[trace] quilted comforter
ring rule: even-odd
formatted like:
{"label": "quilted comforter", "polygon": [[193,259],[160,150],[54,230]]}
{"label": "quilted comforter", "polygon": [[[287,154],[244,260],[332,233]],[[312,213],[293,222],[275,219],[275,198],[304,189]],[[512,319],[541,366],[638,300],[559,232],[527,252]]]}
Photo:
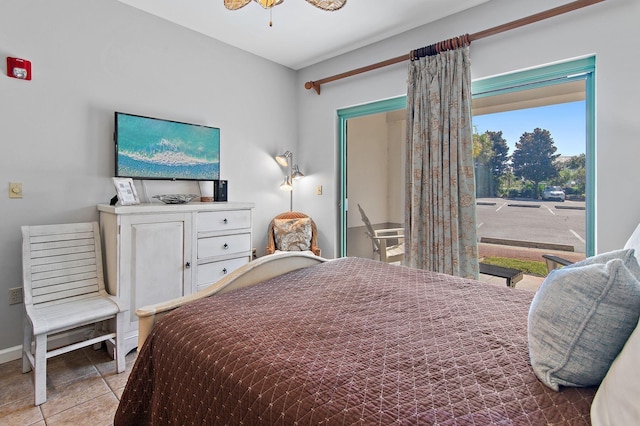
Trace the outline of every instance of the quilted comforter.
{"label": "quilted comforter", "polygon": [[435,424],[589,424],[589,411],[595,388],[564,388],[556,393],[539,382],[529,364],[527,341],[527,312],[534,293],[365,259],[343,258],[286,274],[245,289],[203,299],[173,311],[157,324],[141,350],[124,391],[115,418],[115,425],[252,424],[256,425]]}

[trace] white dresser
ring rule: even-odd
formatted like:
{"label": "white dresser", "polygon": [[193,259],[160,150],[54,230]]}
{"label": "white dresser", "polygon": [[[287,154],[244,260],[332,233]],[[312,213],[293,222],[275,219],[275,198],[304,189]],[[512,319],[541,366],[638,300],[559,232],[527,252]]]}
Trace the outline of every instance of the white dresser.
{"label": "white dresser", "polygon": [[163,204],[155,203],[125,206],[98,205],[103,246],[106,286],[108,291],[129,303],[125,340],[125,352],[137,347],[138,322],[135,312],[138,307],[157,303],[192,293],[211,285],[229,273],[250,261],[252,257],[252,211],[255,204],[231,202],[209,203],[192,202],[185,204]]}

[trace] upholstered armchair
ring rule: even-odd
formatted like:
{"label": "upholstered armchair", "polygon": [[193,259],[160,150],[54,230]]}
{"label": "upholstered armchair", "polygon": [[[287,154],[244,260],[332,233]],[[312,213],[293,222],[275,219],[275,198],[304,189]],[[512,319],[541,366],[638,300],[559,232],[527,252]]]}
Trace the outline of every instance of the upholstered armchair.
{"label": "upholstered armchair", "polygon": [[269,224],[268,231],[266,253],[271,254],[277,250],[282,251],[300,251],[311,250],[316,256],[321,256],[321,251],[317,244],[317,230],[315,222],[306,214],[298,212],[286,212],[275,216]]}

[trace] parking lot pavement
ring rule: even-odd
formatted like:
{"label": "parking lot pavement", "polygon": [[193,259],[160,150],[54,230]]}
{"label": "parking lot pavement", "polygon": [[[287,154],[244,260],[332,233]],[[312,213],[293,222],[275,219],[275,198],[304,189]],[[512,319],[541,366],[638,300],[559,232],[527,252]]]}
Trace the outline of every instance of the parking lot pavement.
{"label": "parking lot pavement", "polygon": [[551,245],[567,246],[572,247],[573,251],[584,253],[586,248],[586,228],[585,203],[574,201],[559,202],[536,200],[517,200],[497,198],[479,198],[477,202],[477,230],[479,239],[490,238],[521,241],[538,243],[538,246]]}

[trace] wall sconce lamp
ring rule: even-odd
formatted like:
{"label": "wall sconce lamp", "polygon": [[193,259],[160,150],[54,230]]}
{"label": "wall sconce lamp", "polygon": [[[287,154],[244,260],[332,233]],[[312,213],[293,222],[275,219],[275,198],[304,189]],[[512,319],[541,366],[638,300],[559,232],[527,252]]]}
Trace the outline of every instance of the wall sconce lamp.
{"label": "wall sconce lamp", "polygon": [[[299,168],[297,164],[293,164],[293,156],[292,152],[287,150],[283,154],[275,155],[275,160],[283,167],[289,167],[288,174],[286,174],[283,181],[280,185],[280,189],[284,191],[288,191],[292,193],[293,189],[293,181],[304,177],[304,173],[300,172]],[[292,194],[290,194],[290,208],[292,211]]]}

